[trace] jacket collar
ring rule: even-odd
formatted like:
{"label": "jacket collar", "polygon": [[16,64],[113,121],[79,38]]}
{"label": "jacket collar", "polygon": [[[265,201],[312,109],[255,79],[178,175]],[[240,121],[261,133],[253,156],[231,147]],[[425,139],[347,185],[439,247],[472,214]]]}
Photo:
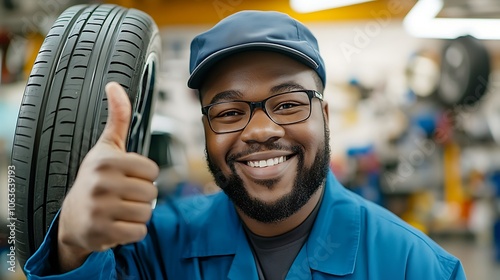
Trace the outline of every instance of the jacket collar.
{"label": "jacket collar", "polygon": [[[185,235],[189,243],[182,256],[184,258],[207,257],[230,255],[234,255],[228,275],[228,279],[258,279],[258,275],[255,262],[254,257],[242,225],[233,204],[222,191],[211,198],[207,197],[198,198],[199,201],[189,205],[197,205],[197,210],[193,214],[193,207],[180,204],[178,206],[179,211],[186,227]],[[182,208],[187,209],[182,212]]]}
{"label": "jacket collar", "polygon": [[182,219],[181,228],[185,228],[184,236],[186,237],[187,248],[182,255],[182,258],[205,257],[236,254],[240,242],[246,243],[246,237],[241,222],[235,209],[232,203],[229,199],[222,191],[216,194],[209,196],[197,196],[194,200],[190,199],[178,204],[177,208]]}
{"label": "jacket collar", "polygon": [[[352,194],[339,183],[331,172],[328,173],[327,180],[323,200],[314,226],[303,249],[307,251],[307,261],[311,269],[334,275],[345,275],[353,273],[358,252],[361,232],[361,211],[359,207],[353,200]],[[300,259],[301,255],[299,255],[295,260],[305,262]]]}
{"label": "jacket collar", "polygon": [[[361,217],[360,208],[353,201],[352,194],[341,185],[330,171],[327,176],[322,204],[320,208],[314,225],[306,243],[295,260],[287,278],[297,275],[310,275],[310,269],[333,275],[345,275],[353,273],[359,246]],[[224,193],[220,192],[212,198],[200,198],[190,206],[182,206],[190,211],[179,211],[188,229],[186,233],[191,242],[183,255],[184,258],[203,257],[222,255],[235,255],[229,274],[234,276],[251,273],[257,280],[257,274],[253,255],[240,220],[231,202]],[[196,207],[197,211],[193,214],[192,207]]]}

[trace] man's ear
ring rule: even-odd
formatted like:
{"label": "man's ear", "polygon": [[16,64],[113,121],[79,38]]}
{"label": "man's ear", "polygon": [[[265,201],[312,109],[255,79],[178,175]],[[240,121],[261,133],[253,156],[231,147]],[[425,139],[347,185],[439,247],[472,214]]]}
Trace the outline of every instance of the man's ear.
{"label": "man's ear", "polygon": [[321,101],[322,107],[324,118],[326,123],[329,123],[329,115],[328,102],[326,100],[322,100],[324,101]]}
{"label": "man's ear", "polygon": [[195,91],[194,89],[195,93],[197,96],[201,106],[202,104],[202,93],[200,89],[195,89]]}

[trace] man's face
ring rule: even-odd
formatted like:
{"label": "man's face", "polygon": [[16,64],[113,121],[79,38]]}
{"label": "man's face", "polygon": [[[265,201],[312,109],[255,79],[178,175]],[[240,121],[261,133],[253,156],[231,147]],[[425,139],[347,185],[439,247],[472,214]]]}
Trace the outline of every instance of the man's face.
{"label": "man's face", "polygon": [[[260,109],[255,109],[250,121],[243,130],[229,133],[219,134],[212,131],[205,115],[203,119],[206,139],[206,153],[208,165],[217,183],[239,209],[249,217],[264,223],[272,223],[281,221],[295,213],[304,205],[322,184],[327,174],[329,159],[327,112],[326,102],[320,102],[316,97],[311,100],[311,116],[305,121],[288,125],[277,125]],[[212,68],[200,91],[202,95],[202,106],[210,105],[215,97],[232,96],[216,102],[237,100],[260,101],[277,94],[294,90],[307,89],[318,90],[314,70],[286,56],[271,52],[244,52],[223,60]],[[283,162],[265,167],[253,163],[270,160],[274,162],[283,160]]]}

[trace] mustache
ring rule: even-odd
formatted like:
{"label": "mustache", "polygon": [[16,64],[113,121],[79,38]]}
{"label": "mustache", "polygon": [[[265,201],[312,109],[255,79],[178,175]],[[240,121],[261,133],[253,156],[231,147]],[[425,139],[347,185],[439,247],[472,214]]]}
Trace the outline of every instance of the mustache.
{"label": "mustache", "polygon": [[255,153],[265,151],[272,150],[276,150],[289,151],[295,154],[300,152],[301,148],[298,146],[286,146],[279,143],[253,143],[255,144],[250,144],[246,150],[241,152],[228,155],[226,159],[228,163],[232,163],[236,161],[236,159]]}

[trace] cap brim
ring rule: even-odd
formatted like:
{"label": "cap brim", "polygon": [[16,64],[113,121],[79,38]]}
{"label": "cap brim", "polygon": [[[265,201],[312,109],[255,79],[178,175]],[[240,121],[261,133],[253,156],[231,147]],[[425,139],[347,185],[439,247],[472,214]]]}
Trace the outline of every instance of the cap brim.
{"label": "cap brim", "polygon": [[188,81],[188,87],[194,89],[199,89],[202,81],[208,70],[216,63],[227,56],[240,52],[252,50],[265,50],[278,52],[290,56],[295,59],[316,70],[319,66],[312,58],[301,52],[289,47],[277,44],[262,42],[263,43],[255,42],[230,47],[220,50],[210,55],[201,62],[192,72]]}

